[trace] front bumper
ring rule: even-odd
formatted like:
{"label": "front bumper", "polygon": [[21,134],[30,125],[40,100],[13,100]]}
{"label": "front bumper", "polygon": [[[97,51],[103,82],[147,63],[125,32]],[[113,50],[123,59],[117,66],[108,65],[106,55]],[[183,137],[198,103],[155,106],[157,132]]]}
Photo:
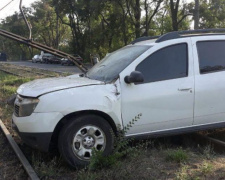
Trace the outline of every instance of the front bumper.
{"label": "front bumper", "polygon": [[12,126],[13,128],[18,134],[21,138],[23,142],[29,146],[42,151],[47,152],[49,151],[50,142],[51,142],[52,133],[24,133],[19,131],[16,125],[15,125],[12,120]]}
{"label": "front bumper", "polygon": [[57,124],[63,117],[64,116],[60,113],[56,112],[51,112],[53,113],[33,113],[29,116],[25,117],[17,117],[13,114],[12,121],[12,126],[17,132],[23,141],[28,145],[34,148],[38,149],[42,151],[48,151],[51,140],[52,135]]}

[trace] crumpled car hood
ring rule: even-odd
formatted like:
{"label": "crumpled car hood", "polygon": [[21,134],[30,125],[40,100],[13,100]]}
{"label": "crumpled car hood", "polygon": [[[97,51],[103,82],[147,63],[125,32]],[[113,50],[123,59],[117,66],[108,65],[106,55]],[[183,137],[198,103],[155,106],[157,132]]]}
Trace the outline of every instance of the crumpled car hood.
{"label": "crumpled car hood", "polygon": [[74,75],[66,77],[52,78],[40,79],[36,80],[23,84],[18,88],[17,93],[23,96],[32,97],[37,97],[44,94],[51,92],[60,90],[65,89],[78,87],[92,85],[104,84],[104,82],[99,81],[86,78],[87,77],[80,77],[77,75]]}

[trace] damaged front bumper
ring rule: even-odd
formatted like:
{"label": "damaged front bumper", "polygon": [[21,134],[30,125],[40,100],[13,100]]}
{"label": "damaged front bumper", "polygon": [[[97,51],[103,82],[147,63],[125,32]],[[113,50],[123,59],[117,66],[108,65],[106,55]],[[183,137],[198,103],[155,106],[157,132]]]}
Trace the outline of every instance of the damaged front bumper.
{"label": "damaged front bumper", "polygon": [[18,117],[14,115],[12,117],[12,128],[16,130],[19,135],[24,142],[26,144],[36,149],[38,149],[45,152],[49,151],[49,147],[51,142],[51,138],[55,128],[58,122],[62,119],[63,115],[61,113],[55,112],[51,112],[53,113],[32,113],[31,116],[23,117]]}
{"label": "damaged front bumper", "polygon": [[13,119],[12,122],[12,127],[18,134],[24,143],[33,148],[37,149],[41,151],[48,152],[49,150],[49,146],[51,141],[52,133],[28,133],[20,132],[17,127],[13,122]]}

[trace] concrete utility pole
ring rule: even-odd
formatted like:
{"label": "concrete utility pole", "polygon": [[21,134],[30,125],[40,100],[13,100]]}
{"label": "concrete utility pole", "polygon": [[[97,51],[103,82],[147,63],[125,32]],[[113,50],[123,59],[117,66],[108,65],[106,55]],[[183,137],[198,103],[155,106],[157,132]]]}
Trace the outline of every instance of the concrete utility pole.
{"label": "concrete utility pole", "polygon": [[199,29],[199,0],[195,0],[195,4],[194,17],[194,29]]}
{"label": "concrete utility pole", "polygon": [[31,41],[32,37],[32,29],[31,25],[27,20],[23,11],[22,6],[22,0],[20,0],[20,4],[19,7],[24,20],[29,30],[29,38]]}

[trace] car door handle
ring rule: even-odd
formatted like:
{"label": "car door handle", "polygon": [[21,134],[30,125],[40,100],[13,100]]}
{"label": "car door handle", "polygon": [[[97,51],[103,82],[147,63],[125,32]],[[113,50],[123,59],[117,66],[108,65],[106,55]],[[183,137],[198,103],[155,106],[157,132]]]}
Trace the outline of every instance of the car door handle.
{"label": "car door handle", "polygon": [[178,91],[187,91],[192,90],[192,88],[178,88]]}

